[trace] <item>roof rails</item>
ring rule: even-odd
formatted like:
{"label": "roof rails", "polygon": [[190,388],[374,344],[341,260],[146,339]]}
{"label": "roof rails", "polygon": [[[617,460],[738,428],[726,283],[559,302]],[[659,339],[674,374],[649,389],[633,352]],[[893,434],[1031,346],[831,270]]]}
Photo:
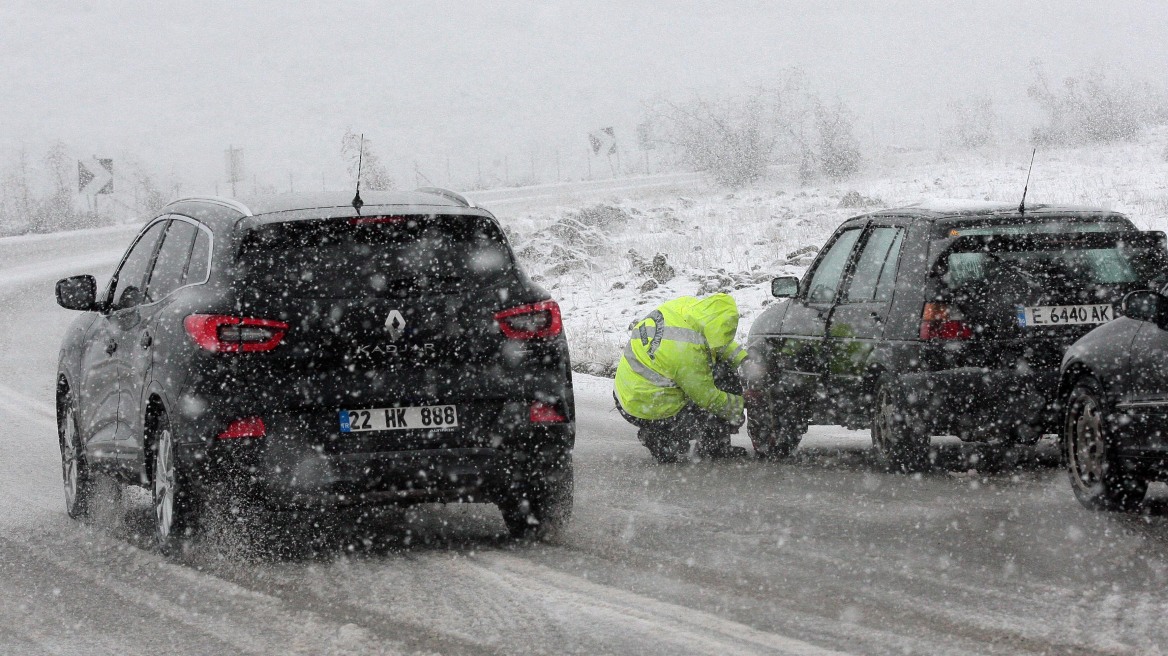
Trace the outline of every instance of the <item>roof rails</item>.
{"label": "roof rails", "polygon": [[457,192],[439,187],[419,187],[416,191],[440,196],[460,204],[468,208],[476,208],[475,203],[465,196]]}
{"label": "roof rails", "polygon": [[252,211],[245,205],[236,200],[232,199],[215,196],[193,196],[176,199],[167,204],[169,206],[181,202],[202,202],[220,205],[236,210],[245,216],[253,216]]}

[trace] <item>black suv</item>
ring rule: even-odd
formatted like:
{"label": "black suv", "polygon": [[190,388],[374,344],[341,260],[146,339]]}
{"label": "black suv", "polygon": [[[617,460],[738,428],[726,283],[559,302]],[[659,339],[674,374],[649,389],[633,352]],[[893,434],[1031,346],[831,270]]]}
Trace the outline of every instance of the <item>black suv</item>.
{"label": "black suv", "polygon": [[1144,288],[1164,270],[1163,234],[1139,232],[1124,215],[1097,209],[1042,206],[1020,208],[993,204],[934,203],[881,211],[853,218],[840,225],[803,278],[775,278],[772,295],[789,299],[766,310],[753,325],[748,341],[751,364],[747,371],[748,431],[759,455],[780,458],[792,453],[809,423],[871,428],[874,445],[894,470],[914,471],[930,465],[930,436],[948,434],[1001,446],[1030,442],[1058,429],[1057,394],[1060,361],[1066,347],[1095,326],[1116,317],[1116,306],[1127,292]]}
{"label": "black suv", "polygon": [[414,192],[367,193],[363,205],[340,195],[273,197],[246,204],[217,198],[189,198],[171,203],[141,230],[102,292],[88,274],[57,282],[57,301],[65,308],[86,312],[72,324],[61,348],[57,392],[59,433],[68,513],[75,517],[86,514],[96,469],[153,490],[158,544],[169,552],[195,531],[202,508],[222,490],[239,490],[270,510],[462,500],[497,502],[513,535],[542,537],[564,525],[571,511],[574,406],[568,353],[558,305],[520,269],[495,217],[452,191],[425,189]]}
{"label": "black suv", "polygon": [[1070,347],[1063,360],[1061,389],[1065,414],[1062,444],[1068,473],[1076,497],[1087,509],[1126,510],[1137,508],[1146,494],[1149,481],[1168,481],[1168,299],[1165,287],[1159,292],[1148,290],[1133,292],[1123,300],[1123,317],[1093,330]]}

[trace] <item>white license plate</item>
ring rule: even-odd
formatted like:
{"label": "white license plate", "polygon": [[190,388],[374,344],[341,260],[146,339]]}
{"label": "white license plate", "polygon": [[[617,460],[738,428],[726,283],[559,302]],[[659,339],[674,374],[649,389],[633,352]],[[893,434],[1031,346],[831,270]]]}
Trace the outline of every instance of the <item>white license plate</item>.
{"label": "white license plate", "polygon": [[1116,318],[1115,308],[1110,304],[1093,304],[1091,305],[1078,305],[1019,307],[1017,311],[1017,319],[1020,326],[1025,327],[1106,323]]}
{"label": "white license plate", "polygon": [[351,410],[343,410],[339,411],[340,429],[341,433],[394,430],[428,430],[454,428],[458,426],[457,408],[453,405],[436,405],[434,406],[421,406]]}

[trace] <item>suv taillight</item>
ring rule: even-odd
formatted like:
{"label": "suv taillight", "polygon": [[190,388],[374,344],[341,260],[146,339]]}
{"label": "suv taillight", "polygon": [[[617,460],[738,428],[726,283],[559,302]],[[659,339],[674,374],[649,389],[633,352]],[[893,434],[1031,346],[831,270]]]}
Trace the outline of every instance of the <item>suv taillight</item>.
{"label": "suv taillight", "polygon": [[495,314],[494,318],[505,336],[510,339],[526,340],[547,338],[559,335],[562,331],[562,322],[560,310],[557,303],[553,299],[501,311]]}
{"label": "suv taillight", "polygon": [[972,337],[973,332],[969,325],[964,322],[964,316],[955,308],[949,305],[940,303],[926,303],[923,310],[919,336],[923,340],[966,340]]}
{"label": "suv taillight", "polygon": [[184,324],[186,331],[201,348],[214,352],[246,352],[269,351],[275,348],[282,340],[288,328],[287,323],[272,320],[218,315],[193,314],[186,317]]}

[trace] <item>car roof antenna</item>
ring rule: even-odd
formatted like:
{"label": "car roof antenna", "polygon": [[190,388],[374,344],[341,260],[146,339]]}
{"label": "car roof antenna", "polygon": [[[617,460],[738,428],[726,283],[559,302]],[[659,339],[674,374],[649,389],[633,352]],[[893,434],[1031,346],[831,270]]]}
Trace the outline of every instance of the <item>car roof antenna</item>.
{"label": "car roof antenna", "polygon": [[363,132],[362,134],[361,132],[359,146],[359,159],[355,195],[351,203],[351,204],[359,215],[360,211],[364,203],[360,195],[360,186],[363,160],[364,140]]}
{"label": "car roof antenna", "polygon": [[1036,152],[1036,146],[1032,151],[1032,157],[1028,171],[1023,193],[1021,201],[1018,207],[1019,214],[1025,214],[1025,202],[1030,178]]}

